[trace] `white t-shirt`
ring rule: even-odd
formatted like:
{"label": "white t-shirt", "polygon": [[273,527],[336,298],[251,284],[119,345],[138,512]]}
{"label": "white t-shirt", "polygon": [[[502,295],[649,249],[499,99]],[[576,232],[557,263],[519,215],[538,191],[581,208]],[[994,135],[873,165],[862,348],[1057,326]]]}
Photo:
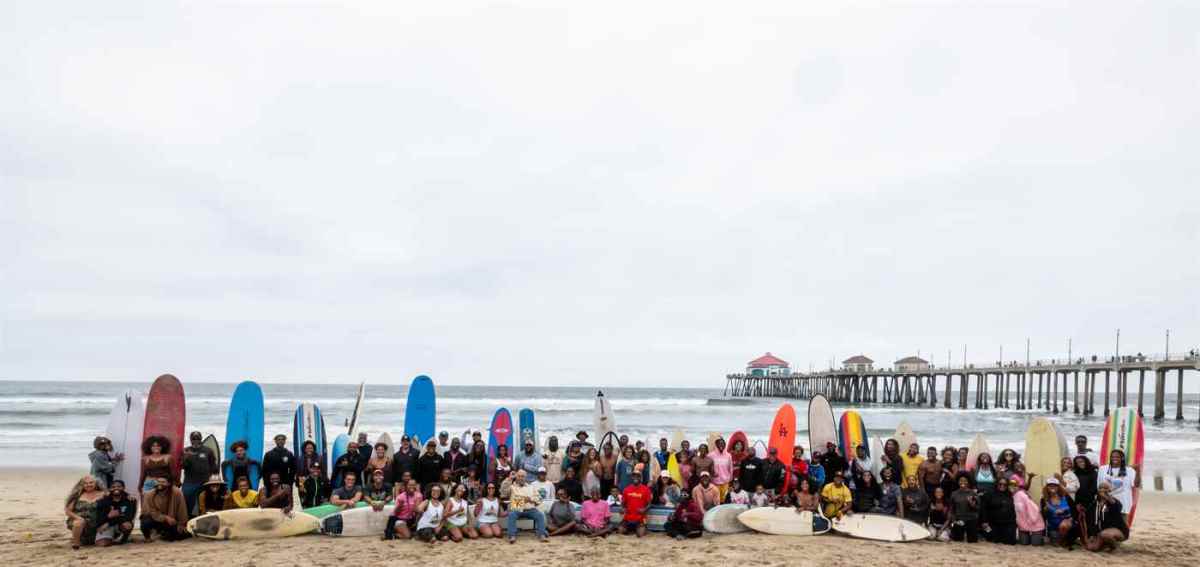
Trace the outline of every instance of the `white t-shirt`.
{"label": "white t-shirt", "polygon": [[1120,469],[1114,469],[1107,465],[1102,465],[1097,476],[1097,486],[1102,482],[1107,481],[1113,486],[1111,495],[1122,503],[1122,510],[1123,514],[1129,514],[1132,506],[1132,497],[1137,477],[1137,471],[1129,466],[1125,466],[1125,476],[1119,476]]}
{"label": "white t-shirt", "polygon": [[738,490],[729,494],[730,503],[748,505],[750,504],[750,495],[744,490]]}
{"label": "white t-shirt", "polygon": [[539,493],[542,501],[544,502],[553,501],[555,497],[555,488],[552,482],[535,480],[527,484]]}

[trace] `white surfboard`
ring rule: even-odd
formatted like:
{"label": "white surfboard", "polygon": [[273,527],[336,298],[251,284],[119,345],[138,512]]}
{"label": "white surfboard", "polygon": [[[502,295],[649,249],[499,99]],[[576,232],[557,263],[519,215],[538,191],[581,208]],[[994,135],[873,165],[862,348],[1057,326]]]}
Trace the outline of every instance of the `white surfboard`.
{"label": "white surfboard", "polygon": [[385,432],[375,440],[375,443],[384,443],[387,447],[385,454],[389,456],[393,455],[396,449],[392,440],[389,433]]}
{"label": "white surfboard", "polygon": [[[869,453],[872,460],[872,464],[871,471],[877,482],[882,480],[880,475],[883,467],[883,452],[884,454],[883,444],[877,435],[870,438],[870,448]],[[900,479],[892,479],[899,484]]]}
{"label": "white surfboard", "polygon": [[302,512],[294,512],[288,516],[279,509],[246,508],[220,511],[203,515],[192,519],[187,526],[189,532],[198,537],[209,539],[267,539],[300,535],[316,531],[319,525],[317,518]]}
{"label": "white surfboard", "polygon": [[[823,517],[814,518],[813,512],[799,512],[793,507],[760,507],[747,510],[738,515],[737,519],[748,528],[758,532],[774,535],[784,535],[807,536],[824,533],[829,530],[828,523]],[[820,524],[823,528],[819,529],[814,528],[814,523]]]}
{"label": "white surfboard", "polygon": [[833,530],[856,538],[892,542],[904,542],[928,539],[931,533],[924,527],[916,523],[893,516],[874,514],[852,514],[831,522]]}
{"label": "white surfboard", "polygon": [[728,534],[744,532],[751,530],[738,519],[738,515],[750,509],[747,505],[737,504],[723,504],[711,508],[704,514],[703,521],[704,531],[719,534]]}
{"label": "white surfboard", "polygon": [[112,442],[114,454],[123,454],[124,458],[118,465],[113,478],[123,480],[131,494],[140,494],[141,487],[137,485],[141,472],[141,447],[145,414],[144,400],[141,392],[131,389],[119,395],[111,412],[105,434]]}
{"label": "white surfboard", "polygon": [[598,392],[595,399],[593,415],[593,422],[596,438],[601,442],[606,435],[610,433],[615,433],[615,417],[612,412],[608,399],[604,397],[603,392]]}
{"label": "white surfboard", "polygon": [[979,455],[983,453],[990,453],[990,449],[987,441],[982,433],[977,433],[969,446],[965,464],[968,471],[975,471]]}
{"label": "white surfboard", "polygon": [[833,443],[836,447],[838,443],[838,433],[837,424],[828,400],[822,395],[817,394],[810,399],[808,413],[809,446],[810,455],[820,452],[824,454],[827,450],[827,443]]}
{"label": "white surfboard", "polygon": [[320,520],[320,531],[327,535],[345,537],[351,537],[380,536],[384,533],[388,520],[394,509],[393,505],[383,506],[381,511],[376,511],[370,507],[355,508],[336,513],[325,517]]}
{"label": "white surfboard", "polygon": [[669,450],[672,452],[676,452],[680,450],[682,443],[685,438],[684,432],[680,429],[675,429],[672,433],[669,442]]}
{"label": "white surfboard", "polygon": [[893,435],[899,445],[898,449],[901,454],[906,454],[911,445],[918,442],[917,436],[910,425],[905,421],[901,421]]}

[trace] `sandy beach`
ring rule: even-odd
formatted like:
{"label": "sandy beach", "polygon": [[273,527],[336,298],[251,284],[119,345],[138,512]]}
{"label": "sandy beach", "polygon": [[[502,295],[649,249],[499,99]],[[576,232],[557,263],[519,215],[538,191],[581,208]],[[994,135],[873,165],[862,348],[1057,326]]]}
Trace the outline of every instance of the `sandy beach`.
{"label": "sandy beach", "polygon": [[114,548],[71,550],[62,512],[63,498],[82,471],[67,469],[12,469],[0,469],[0,560],[7,564],[60,565],[92,563],[136,565],[162,564],[166,553],[172,565],[320,565],[339,563],[360,565],[417,563],[456,566],[489,564],[493,553],[525,554],[522,565],[564,565],[596,554],[619,564],[683,564],[715,567],[750,562],[760,565],[863,565],[954,565],[958,566],[983,559],[996,566],[1027,566],[1031,565],[1082,566],[1108,560],[1109,564],[1163,567],[1196,564],[1200,559],[1200,495],[1144,492],[1133,537],[1115,554],[1098,555],[1077,549],[1069,552],[1056,548],[1009,547],[983,543],[970,545],[929,542],[890,544],[854,540],[836,535],[790,538],[751,534],[705,537],[680,543],[658,533],[642,538],[613,536],[601,541],[570,537],[540,544],[526,533],[512,546],[496,540],[438,544],[432,548],[415,542],[385,542],[371,538],[339,539],[318,535],[268,541],[219,542],[194,539],[177,543],[132,544]]}

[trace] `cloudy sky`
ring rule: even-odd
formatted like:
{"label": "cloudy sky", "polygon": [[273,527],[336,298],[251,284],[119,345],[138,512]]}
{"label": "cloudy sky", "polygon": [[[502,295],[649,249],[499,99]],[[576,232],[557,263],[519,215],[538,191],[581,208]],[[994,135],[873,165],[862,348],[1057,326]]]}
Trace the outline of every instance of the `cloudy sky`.
{"label": "cloudy sky", "polygon": [[1023,355],[1027,336],[1035,357],[1064,357],[1069,337],[1076,353],[1112,353],[1118,327],[1123,352],[1162,352],[1167,328],[1175,350],[1200,347],[1200,7],[1195,3],[824,3],[614,3],[567,7],[561,2],[356,3],[353,9],[322,2],[49,3],[18,0],[0,6],[0,379],[148,379],[167,370],[189,380],[405,381],[420,371],[442,382],[722,386],[724,373],[769,350],[804,370],[862,352],[882,362],[915,353],[980,363]]}

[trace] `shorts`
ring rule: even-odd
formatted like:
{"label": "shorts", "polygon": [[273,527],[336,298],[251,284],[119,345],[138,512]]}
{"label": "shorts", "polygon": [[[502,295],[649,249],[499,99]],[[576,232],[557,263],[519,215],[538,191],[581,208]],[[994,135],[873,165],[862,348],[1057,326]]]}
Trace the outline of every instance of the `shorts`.
{"label": "shorts", "polygon": [[643,526],[641,521],[630,521],[622,520],[621,524],[622,528],[628,531],[635,531]]}

